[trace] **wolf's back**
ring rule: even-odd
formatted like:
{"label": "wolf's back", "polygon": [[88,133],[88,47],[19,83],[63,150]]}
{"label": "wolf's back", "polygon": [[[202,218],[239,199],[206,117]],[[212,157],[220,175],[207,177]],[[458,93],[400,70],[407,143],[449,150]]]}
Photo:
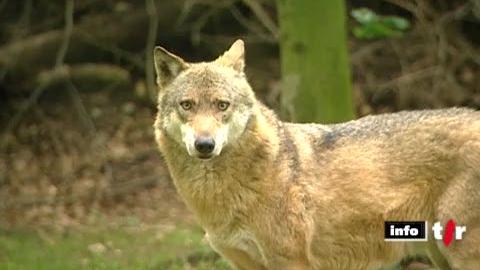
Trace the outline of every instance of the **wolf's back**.
{"label": "wolf's back", "polygon": [[415,144],[415,139],[424,136],[428,136],[434,141],[436,137],[440,142],[446,137],[450,137],[455,140],[464,140],[480,142],[480,111],[463,108],[453,108],[451,109],[428,110],[416,111],[404,111],[396,113],[368,116],[355,120],[344,123],[328,125],[304,124],[289,124],[292,132],[303,132],[308,139],[313,142],[318,150],[325,149],[330,149],[346,143],[350,143],[373,140],[394,143],[407,142],[410,140],[412,144]]}
{"label": "wolf's back", "polygon": [[469,125],[477,129],[480,122],[480,111],[463,108],[453,108],[451,109],[428,110],[412,111],[403,111],[396,113],[368,116],[352,121],[340,124],[330,125],[331,133],[329,136],[336,137],[343,137],[362,138],[374,136],[391,136],[396,133],[400,133],[410,128],[421,127],[426,129],[431,128],[432,133],[436,130],[443,130],[447,131],[449,127]]}
{"label": "wolf's back", "polygon": [[301,164],[309,164],[305,168],[312,170],[353,173],[364,173],[373,176],[382,174],[377,170],[388,171],[386,177],[411,180],[421,177],[427,179],[440,178],[447,181],[460,171],[466,166],[480,170],[480,112],[468,109],[458,108],[451,109],[415,111],[371,116],[340,124],[328,125],[304,124],[286,124],[290,134],[294,134],[296,150]]}

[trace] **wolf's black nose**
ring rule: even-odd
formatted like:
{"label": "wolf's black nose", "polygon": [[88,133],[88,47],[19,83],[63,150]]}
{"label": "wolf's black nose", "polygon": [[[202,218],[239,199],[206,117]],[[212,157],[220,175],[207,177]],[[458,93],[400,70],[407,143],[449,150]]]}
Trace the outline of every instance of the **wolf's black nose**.
{"label": "wolf's black nose", "polygon": [[210,137],[200,137],[195,140],[194,145],[197,151],[202,154],[211,154],[214,149],[215,145],[215,141]]}

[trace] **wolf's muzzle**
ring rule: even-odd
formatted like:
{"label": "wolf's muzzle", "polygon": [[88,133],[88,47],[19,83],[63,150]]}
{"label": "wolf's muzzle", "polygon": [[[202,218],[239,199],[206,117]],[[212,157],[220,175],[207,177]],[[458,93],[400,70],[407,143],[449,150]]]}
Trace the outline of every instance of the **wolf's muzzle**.
{"label": "wolf's muzzle", "polygon": [[215,147],[215,141],[210,137],[200,137],[196,139],[194,143],[195,148],[200,154],[205,155],[210,155],[213,151]]}

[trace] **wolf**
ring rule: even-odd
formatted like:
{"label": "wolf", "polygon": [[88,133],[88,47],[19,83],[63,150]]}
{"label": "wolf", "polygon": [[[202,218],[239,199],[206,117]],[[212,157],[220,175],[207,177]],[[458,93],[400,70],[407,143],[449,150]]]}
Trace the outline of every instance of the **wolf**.
{"label": "wolf", "polygon": [[[210,245],[238,270],[288,270],[377,269],[391,265],[407,256],[426,255],[437,269],[480,269],[480,112],[463,108],[403,112],[365,117],[358,120],[332,125],[290,123],[280,121],[274,112],[257,100],[245,74],[245,51],[243,41],[238,40],[223,54],[211,62],[190,63],[160,47],[154,49],[154,60],[158,88],[158,110],[154,126],[155,138],[179,194],[205,231]],[[444,224],[451,219],[467,227],[464,238],[446,247],[439,241],[430,238],[427,242],[384,242],[384,221],[422,220]]]}

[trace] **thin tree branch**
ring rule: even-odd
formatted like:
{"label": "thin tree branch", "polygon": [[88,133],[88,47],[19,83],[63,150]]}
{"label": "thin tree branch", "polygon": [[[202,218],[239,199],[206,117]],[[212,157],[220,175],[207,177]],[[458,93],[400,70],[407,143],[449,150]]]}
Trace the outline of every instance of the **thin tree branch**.
{"label": "thin tree branch", "polygon": [[250,32],[257,35],[257,36],[263,40],[270,42],[275,42],[278,40],[268,32],[267,32],[256,24],[244,17],[238,9],[233,5],[229,8],[229,10],[235,19]]}
{"label": "thin tree branch", "polygon": [[436,75],[441,67],[442,66],[434,65],[436,66],[431,66],[426,68],[402,75],[389,81],[384,83],[377,86],[377,89],[382,90],[396,86],[401,85],[399,84],[411,83],[426,77],[430,77]]}
{"label": "thin tree branch", "polygon": [[[63,65],[65,56],[68,48],[73,27],[73,22],[74,0],[67,0],[66,4],[65,13],[65,21],[64,38],[61,46],[57,54],[54,69],[60,69]],[[15,114],[7,125],[5,132],[5,137],[20,123],[25,113],[35,104],[36,104],[39,98],[47,87],[47,84],[39,84],[32,93],[27,100],[22,106],[19,111]],[[0,150],[3,150],[6,145],[6,138],[0,144]]]}
{"label": "thin tree branch", "polygon": [[149,17],[149,29],[146,42],[145,57],[145,70],[147,90],[149,94],[151,100],[154,101],[156,97],[155,75],[154,73],[153,52],[156,40],[159,21],[157,12],[155,2],[154,0],[146,0],[146,5],[147,13]]}
{"label": "thin tree branch", "polygon": [[252,11],[265,28],[272,34],[275,39],[278,39],[279,31],[277,26],[273,20],[271,18],[265,11],[260,3],[256,0],[242,0]]}
{"label": "thin tree branch", "polygon": [[73,20],[74,4],[74,0],[67,0],[66,3],[65,15],[65,19],[64,38],[60,48],[57,54],[55,65],[55,68],[59,68],[63,65],[66,53],[67,53],[73,29]]}

